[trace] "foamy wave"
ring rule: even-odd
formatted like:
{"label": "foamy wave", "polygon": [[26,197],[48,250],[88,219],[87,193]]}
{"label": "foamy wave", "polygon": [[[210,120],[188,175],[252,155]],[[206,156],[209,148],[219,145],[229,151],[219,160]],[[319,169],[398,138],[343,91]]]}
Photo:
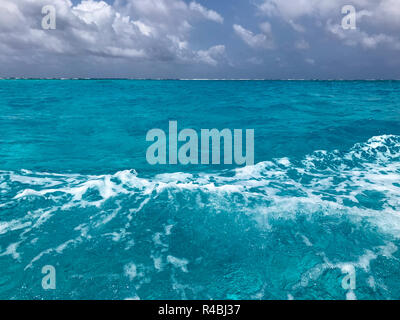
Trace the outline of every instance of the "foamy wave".
{"label": "foamy wave", "polygon": [[[22,170],[18,172],[0,171],[0,209],[4,212],[0,224],[0,236],[10,236],[11,241],[0,249],[0,256],[9,256],[18,261],[23,261],[24,269],[29,269],[46,256],[56,255],[98,238],[109,239],[124,246],[125,251],[136,245],[133,239],[135,222],[140,215],[156,214],[160,211],[182,215],[202,214],[231,216],[234,221],[246,217],[253,221],[258,228],[267,232],[279,221],[295,220],[305,216],[307,220],[316,221],[322,217],[345,218],[356,225],[368,225],[371,230],[377,230],[393,239],[399,239],[400,232],[400,136],[386,135],[372,138],[365,143],[357,144],[347,152],[333,151],[317,151],[301,160],[284,158],[261,162],[255,165],[217,173],[162,173],[149,178],[142,177],[134,170],[121,171],[111,175],[89,175],[44,173]],[[149,254],[152,267],[137,264],[138,270],[142,268],[160,273],[171,266],[175,272],[190,273],[190,269],[195,260],[169,252],[168,240],[174,227],[174,221],[167,220],[151,237],[153,246]],[[385,254],[378,245],[374,250],[367,248],[365,259],[353,262],[326,261],[321,265],[322,271],[328,268],[344,269],[349,262],[353,267],[364,269],[376,256]],[[57,235],[57,242],[49,242],[52,230],[51,223],[55,219],[68,222],[68,231]],[[133,267],[133,261],[125,271],[132,280],[140,278],[143,284],[147,281],[145,275],[134,277]],[[309,250],[314,250],[314,243],[303,233],[299,239]],[[13,211],[16,206],[20,209],[18,215]],[[197,223],[193,216],[188,223]],[[292,290],[301,290],[302,284]],[[303,281],[309,276],[305,271]]]}
{"label": "foamy wave", "polygon": [[[39,197],[61,203],[63,208],[94,206],[100,208],[109,200],[135,196],[149,198],[154,197],[164,192],[195,191],[216,194],[229,197],[236,193],[246,198],[258,198],[270,201],[269,207],[276,205],[288,207],[282,203],[290,199],[298,202],[319,204],[330,203],[340,206],[351,206],[364,209],[395,211],[400,208],[400,136],[386,135],[372,138],[365,143],[355,145],[348,153],[319,151],[307,156],[302,161],[292,162],[289,158],[276,159],[218,174],[210,174],[206,173],[194,174],[180,172],[159,174],[151,178],[141,178],[135,170],[120,171],[112,175],[93,175],[37,173],[26,170],[15,172],[0,171],[0,193],[10,202],[19,202]],[[374,200],[369,203],[367,198],[372,196]]]}

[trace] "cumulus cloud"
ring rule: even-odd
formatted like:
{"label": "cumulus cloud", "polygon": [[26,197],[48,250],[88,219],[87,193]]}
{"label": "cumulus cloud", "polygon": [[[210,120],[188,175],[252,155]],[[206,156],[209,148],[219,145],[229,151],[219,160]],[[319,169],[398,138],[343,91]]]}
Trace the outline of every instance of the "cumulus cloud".
{"label": "cumulus cloud", "polygon": [[328,21],[327,26],[327,30],[345,42],[345,44],[351,46],[355,46],[359,45],[367,49],[374,49],[378,47],[378,45],[387,45],[395,49],[400,49],[400,41],[396,37],[381,33],[377,34],[369,34],[360,30],[344,30],[340,25],[334,24],[330,21]]}
{"label": "cumulus cloud", "polygon": [[274,47],[274,43],[272,37],[271,25],[267,22],[265,22],[259,25],[263,33],[255,34],[251,31],[246,29],[240,25],[236,24],[233,25],[233,28],[236,34],[248,45],[253,48],[258,48],[271,49]]}
{"label": "cumulus cloud", "polygon": [[216,12],[212,10],[209,10],[204,7],[198,3],[194,2],[191,2],[189,7],[192,11],[200,13],[204,18],[220,23],[223,23],[223,17],[219,14]]}
{"label": "cumulus cloud", "polygon": [[267,15],[277,15],[281,16],[288,21],[304,16],[316,15],[317,14],[319,15],[328,13],[336,7],[338,0],[325,1],[323,0],[299,0],[295,1],[287,0],[265,0],[258,5],[259,10]]}
{"label": "cumulus cloud", "polygon": [[[400,41],[400,0],[335,0],[246,0],[233,3],[229,0],[210,1],[200,0],[0,0],[0,77],[14,76],[99,77],[105,76],[118,77],[184,78],[199,77],[258,77],[268,76],[288,78],[300,76],[312,69],[312,76],[349,77],[365,76],[398,77]],[[43,30],[41,24],[43,16],[42,7],[49,4],[55,6],[57,14],[57,30]],[[341,25],[343,15],[342,6],[353,4],[357,11],[357,25],[355,30],[344,30]],[[311,69],[307,64],[312,64],[310,57],[315,60]],[[256,11],[248,9],[256,3]],[[282,60],[275,62],[278,52]],[[253,50],[243,50],[244,45]]]}
{"label": "cumulus cloud", "polygon": [[212,65],[216,66],[218,64],[218,60],[224,56],[225,54],[225,46],[223,45],[218,45],[212,47],[207,50],[200,50],[195,53],[195,57],[197,61],[203,62]]}
{"label": "cumulus cloud", "polygon": [[[264,15],[269,16],[279,17],[291,26],[296,32],[306,32],[306,27],[302,23],[305,19],[314,20],[313,27],[325,25],[325,29],[342,40],[348,45],[360,45],[366,48],[375,48],[382,43],[390,46],[395,49],[399,48],[400,41],[398,37],[398,29],[400,26],[400,6],[398,0],[354,0],[350,3],[357,9],[357,30],[353,31],[341,30],[341,11],[342,7],[349,4],[348,0],[300,0],[296,1],[288,0],[263,0],[257,4],[259,12]],[[382,30],[378,34],[376,30]],[[303,49],[301,44],[298,48]]]}
{"label": "cumulus cloud", "polygon": [[[29,63],[36,61],[47,61],[50,56],[53,60],[56,54],[58,59],[64,57],[93,58],[112,59],[110,58],[156,61],[176,61],[180,63],[204,63],[214,66],[218,64],[218,59],[225,47],[217,43],[213,46],[200,50],[194,50],[190,43],[190,33],[201,21],[208,20],[219,24],[223,22],[222,16],[216,12],[208,9],[194,1],[189,4],[182,0],[116,0],[112,5],[100,0],[83,0],[75,5],[69,0],[0,0],[0,41],[1,45],[0,60],[25,61]],[[57,18],[57,30],[42,30],[41,25],[41,8],[50,3],[56,8]]]}

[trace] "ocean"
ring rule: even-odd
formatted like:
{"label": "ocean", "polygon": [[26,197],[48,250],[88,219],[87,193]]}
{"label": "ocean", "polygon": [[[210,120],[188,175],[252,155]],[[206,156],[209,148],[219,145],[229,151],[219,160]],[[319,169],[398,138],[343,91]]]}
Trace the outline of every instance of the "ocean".
{"label": "ocean", "polygon": [[[0,299],[400,299],[400,81],[256,81],[102,80],[0,80]],[[250,166],[231,164],[150,165],[146,160],[146,150],[152,144],[145,140],[148,130],[159,128],[167,132],[169,121],[177,121],[179,129],[254,129],[254,148],[255,164]],[[49,265],[55,277],[44,283]]]}

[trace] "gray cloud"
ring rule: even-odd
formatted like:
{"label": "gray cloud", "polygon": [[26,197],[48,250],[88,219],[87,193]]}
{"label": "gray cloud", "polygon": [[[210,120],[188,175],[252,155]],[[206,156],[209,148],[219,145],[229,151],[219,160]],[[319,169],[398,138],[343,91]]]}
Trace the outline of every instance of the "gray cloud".
{"label": "gray cloud", "polygon": [[264,22],[259,26],[263,33],[255,34],[251,31],[246,29],[240,25],[236,24],[233,25],[233,28],[236,34],[248,45],[253,48],[258,48],[271,49],[275,46],[272,37],[272,33],[270,24],[268,22]]}
{"label": "gray cloud", "polygon": [[[302,19],[311,19],[318,23],[313,26],[325,25],[325,30],[342,40],[345,44],[350,46],[359,45],[365,48],[375,48],[380,45],[388,45],[395,49],[400,49],[400,40],[398,36],[398,32],[400,25],[400,6],[398,0],[354,0],[350,2],[347,0],[300,0],[296,1],[286,0],[264,0],[257,5],[259,13],[269,17],[277,17],[283,20],[291,26],[296,32],[305,32],[306,28],[301,23]],[[357,13],[357,22],[360,26],[354,31],[345,31],[341,26],[341,21],[338,17],[342,7],[350,4],[355,6]],[[381,30],[377,34],[376,30]]]}
{"label": "gray cloud", "polygon": [[[224,20],[217,12],[210,10],[195,2],[188,4],[181,0],[136,0],[116,1],[113,6],[103,1],[85,0],[74,6],[70,0],[2,0],[0,4],[0,41],[3,49],[0,54],[3,60],[10,59],[10,52],[14,60],[32,62],[42,58],[45,62],[48,57],[61,56],[94,57],[100,58],[145,59],[153,61],[176,61],[180,63],[204,63],[214,66],[218,64],[218,58],[222,56],[225,48],[222,44],[216,44],[209,48],[198,50],[191,49],[190,40],[190,33],[197,22],[207,20],[221,24]],[[50,3],[55,6],[57,14],[57,30],[41,30],[41,8]]]}
{"label": "gray cloud", "polygon": [[[341,25],[343,6],[349,4],[347,0],[243,0],[235,2],[228,0],[211,1],[205,0],[0,0],[0,77],[13,76],[102,77],[204,78],[400,78],[400,61],[398,57],[400,46],[400,9],[399,0],[351,0],[357,11],[357,28],[353,30],[344,30]],[[57,11],[57,30],[42,30],[42,6],[53,4]]]}

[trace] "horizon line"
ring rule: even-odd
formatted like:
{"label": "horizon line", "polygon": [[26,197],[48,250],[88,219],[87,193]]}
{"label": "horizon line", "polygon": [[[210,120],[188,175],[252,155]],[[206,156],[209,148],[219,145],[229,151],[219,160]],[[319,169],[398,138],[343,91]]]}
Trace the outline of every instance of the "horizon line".
{"label": "horizon line", "polygon": [[123,80],[146,81],[400,81],[400,79],[343,79],[339,78],[325,79],[305,79],[299,78],[279,79],[269,79],[233,78],[145,78],[103,77],[0,77],[0,80]]}

